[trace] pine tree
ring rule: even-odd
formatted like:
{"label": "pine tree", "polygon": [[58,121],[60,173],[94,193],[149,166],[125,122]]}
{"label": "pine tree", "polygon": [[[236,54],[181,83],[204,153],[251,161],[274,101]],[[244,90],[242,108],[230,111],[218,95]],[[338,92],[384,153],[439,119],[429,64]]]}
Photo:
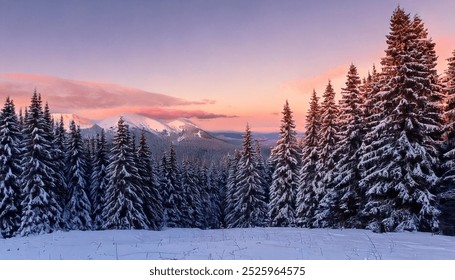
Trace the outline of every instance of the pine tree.
{"label": "pine tree", "polygon": [[233,194],[234,203],[235,219],[232,224],[232,227],[239,227],[244,228],[249,227],[264,226],[267,213],[267,205],[265,201],[265,196],[263,182],[256,160],[255,150],[253,149],[251,132],[249,126],[247,125],[243,141],[243,148],[236,175],[238,182],[236,189]]}
{"label": "pine tree", "polygon": [[182,220],[184,227],[190,227],[203,228],[204,215],[203,208],[207,206],[202,204],[201,197],[200,189],[198,184],[196,174],[194,168],[194,163],[192,163],[187,159],[182,162],[182,172],[181,179],[182,189],[185,195],[184,198],[185,199],[184,204],[182,211]]}
{"label": "pine tree", "polygon": [[224,223],[228,229],[234,227],[234,222],[236,218],[236,214],[234,210],[235,208],[235,201],[234,194],[237,188],[238,180],[237,176],[236,176],[241,155],[237,149],[233,156],[229,158],[229,162],[228,175],[226,185],[226,190],[225,203],[226,207],[224,213],[225,219]]}
{"label": "pine tree", "polygon": [[270,192],[269,215],[272,226],[278,226],[283,227],[295,225],[296,212],[296,196],[301,155],[298,147],[294,121],[292,117],[292,112],[287,101],[282,112],[283,116],[280,131],[280,137],[275,148],[272,150],[271,159],[274,168],[274,172],[272,178],[272,184],[270,188]]}
{"label": "pine tree", "polygon": [[141,130],[139,145],[137,153],[138,171],[141,182],[141,186],[144,191],[144,204],[143,208],[149,224],[150,228],[154,230],[158,230],[162,227],[163,217],[162,199],[159,190],[159,179],[152,160],[151,153],[146,140],[145,134],[145,130]]}
{"label": "pine tree", "polygon": [[216,165],[212,163],[209,174],[211,189],[210,187],[211,206],[213,213],[210,218],[209,223],[210,228],[214,229],[223,228],[223,218],[224,220],[223,212],[224,206],[223,204],[225,193],[224,187],[226,183],[226,171],[221,165]]}
{"label": "pine tree", "polygon": [[14,236],[20,225],[21,217],[21,196],[20,179],[21,171],[20,160],[22,153],[20,148],[21,138],[18,119],[15,113],[15,107],[13,101],[8,97],[2,110],[0,116],[0,233],[3,237],[8,238]]}
{"label": "pine tree", "polygon": [[381,100],[382,118],[378,123],[367,135],[370,143],[369,151],[363,155],[360,164],[365,170],[360,186],[366,191],[367,201],[362,213],[369,221],[369,228],[379,231],[395,231],[410,230],[431,231],[438,230],[438,211],[435,206],[434,192],[438,182],[436,167],[438,163],[437,149],[434,145],[440,130],[437,116],[436,94],[432,79],[433,69],[429,68],[428,58],[423,54],[419,45],[422,39],[418,37],[418,32],[412,26],[412,20],[399,6],[392,15],[390,32],[387,38],[388,47],[385,58],[381,61],[385,83],[378,94]]}
{"label": "pine tree", "polygon": [[340,110],[340,137],[338,147],[335,153],[339,155],[339,159],[335,168],[336,172],[334,192],[331,203],[331,219],[335,227],[351,227],[360,228],[361,224],[358,213],[360,209],[362,195],[359,188],[359,182],[361,178],[361,172],[357,166],[361,156],[360,151],[364,135],[364,121],[362,117],[362,101],[359,87],[361,83],[358,74],[357,69],[352,63],[347,76],[346,87],[342,89],[342,96]]}
{"label": "pine tree", "polygon": [[23,130],[24,142],[24,155],[21,163],[22,171],[21,175],[23,184],[22,191],[22,195],[23,199],[21,205],[22,211],[21,224],[18,233],[23,236],[34,234],[50,233],[60,228],[62,213],[62,209],[56,199],[56,194],[58,186],[58,174],[55,173],[52,154],[48,131],[49,127],[45,119],[40,96],[35,91],[32,97],[30,106],[27,112]]}
{"label": "pine tree", "polygon": [[105,196],[105,206],[103,212],[104,223],[103,228],[110,229],[143,229],[148,228],[147,219],[143,210],[143,193],[140,186],[140,179],[138,175],[138,170],[134,161],[134,152],[131,147],[132,145],[128,126],[121,117],[117,125],[117,130],[110,153],[110,163],[108,166],[108,183]]}
{"label": "pine tree", "polygon": [[94,154],[94,158],[92,166],[93,170],[91,176],[91,181],[90,198],[92,205],[92,214],[93,228],[98,230],[103,228],[104,221],[102,213],[105,206],[105,195],[109,181],[107,170],[108,164],[108,157],[107,142],[105,138],[104,128],[97,137],[97,141],[96,148]]}
{"label": "pine tree", "polygon": [[260,142],[257,140],[255,140],[255,161],[258,171],[260,175],[262,188],[264,193],[265,199],[266,204],[268,205],[269,201],[269,187],[271,184],[272,178],[271,180],[271,175],[269,167],[267,162],[263,156],[262,152],[262,148]]}
{"label": "pine tree", "polygon": [[[64,147],[62,150],[60,147],[64,142],[60,143],[56,138],[55,129],[55,123],[53,118],[50,112],[50,108],[48,103],[46,102],[44,109],[43,115],[44,119],[44,134],[48,142],[51,143],[49,153],[50,151],[51,159],[49,165],[53,170],[53,176],[56,186],[56,200],[59,204],[63,212],[68,201],[68,189],[67,189],[64,171],[65,161],[65,154]],[[66,228],[66,220],[62,218],[59,226],[62,228]],[[38,97],[41,99],[41,96]]]}
{"label": "pine tree", "polygon": [[202,209],[202,219],[201,223],[203,229],[207,229],[210,227],[209,222],[213,213],[212,210],[212,206],[210,194],[210,185],[208,173],[208,169],[205,163],[201,163],[196,171],[197,183],[199,187],[199,191],[201,196],[201,202],[204,206]]}
{"label": "pine tree", "polygon": [[85,156],[83,141],[81,135],[80,128],[76,126],[73,119],[70,123],[70,129],[68,142],[67,155],[66,185],[69,193],[68,202],[65,209],[65,218],[68,230],[89,230],[92,228],[91,209],[91,205],[88,194],[87,175],[87,160]]}
{"label": "pine tree", "polygon": [[[52,156],[54,160],[55,169],[58,170],[58,174],[66,175],[63,173],[66,168],[66,156],[67,152],[65,143],[67,143],[65,126],[64,125],[63,116],[61,116],[59,122],[55,125],[54,132],[54,136],[52,146]],[[59,182],[58,186],[57,184],[56,198],[63,210],[68,202],[69,197],[68,193],[69,191],[66,184],[65,180]],[[60,227],[65,227],[64,222]]]}
{"label": "pine tree", "polygon": [[454,212],[455,206],[455,49],[448,61],[448,68],[446,71],[446,83],[445,92],[446,96],[444,112],[445,127],[444,128],[445,133],[444,137],[443,156],[443,161],[444,173],[442,177],[441,190],[439,201],[441,212],[441,231],[445,234],[455,235],[455,216]]}
{"label": "pine tree", "polygon": [[333,222],[331,219],[331,208],[335,194],[334,185],[334,173],[335,163],[339,161],[335,152],[339,141],[339,125],[338,121],[339,109],[335,101],[335,92],[330,81],[327,86],[323,95],[323,101],[321,105],[321,125],[319,139],[319,149],[318,147],[319,160],[316,165],[315,175],[314,180],[317,192],[319,193],[321,198],[318,202],[318,207],[315,212],[313,226],[318,227],[325,227],[332,226]]}
{"label": "pine tree", "polygon": [[170,147],[169,157],[163,156],[161,171],[162,175],[162,181],[161,185],[163,192],[163,204],[164,208],[165,224],[169,227],[180,227],[182,224],[181,218],[182,218],[181,208],[184,202],[183,191],[182,191],[180,182],[178,180],[178,169],[176,156],[175,151],[172,144]]}
{"label": "pine tree", "polygon": [[211,166],[209,169],[205,164],[201,170],[204,172],[204,177],[203,181],[205,181],[205,191],[202,191],[202,199],[206,201],[206,207],[204,208],[205,212],[205,216],[206,228],[215,229],[220,228],[221,224],[220,218],[221,216],[219,209],[220,199],[220,194],[219,189],[217,185],[217,173],[214,164],[211,164]]}
{"label": "pine tree", "polygon": [[320,108],[317,95],[314,90],[310,101],[310,105],[306,117],[306,131],[303,139],[302,156],[302,166],[300,170],[299,187],[297,197],[297,225],[303,227],[313,227],[315,211],[321,198],[319,197],[320,191],[315,181],[316,175],[316,166],[319,160],[318,150],[321,122],[320,117]]}

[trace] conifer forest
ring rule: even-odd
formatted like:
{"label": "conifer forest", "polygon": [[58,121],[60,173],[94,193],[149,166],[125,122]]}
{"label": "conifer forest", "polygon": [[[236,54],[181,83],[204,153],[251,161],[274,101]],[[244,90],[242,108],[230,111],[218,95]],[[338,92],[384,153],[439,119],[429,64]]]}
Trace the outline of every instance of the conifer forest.
{"label": "conifer forest", "polygon": [[389,32],[386,36],[386,49],[379,65],[372,68],[366,77],[360,77],[354,63],[347,70],[345,85],[338,94],[329,81],[323,93],[313,92],[306,117],[304,137],[298,138],[291,105],[284,96],[279,138],[268,157],[264,156],[260,142],[253,138],[250,127],[246,125],[242,146],[216,162],[178,156],[172,144],[166,153],[158,155],[152,153],[144,132],[137,139],[122,118],[118,120],[113,139],[108,139],[103,131],[94,138],[86,138],[73,120],[67,129],[61,119],[54,119],[44,93],[31,89],[31,98],[28,108],[18,111],[14,104],[14,96],[7,97],[0,114],[0,234],[5,238],[47,233],[59,230],[147,229],[158,230],[164,227],[209,229],[263,227],[347,228],[367,229],[377,232],[421,231],[455,236],[455,50],[444,73],[437,73],[435,46],[422,19],[398,7],[391,16]]}

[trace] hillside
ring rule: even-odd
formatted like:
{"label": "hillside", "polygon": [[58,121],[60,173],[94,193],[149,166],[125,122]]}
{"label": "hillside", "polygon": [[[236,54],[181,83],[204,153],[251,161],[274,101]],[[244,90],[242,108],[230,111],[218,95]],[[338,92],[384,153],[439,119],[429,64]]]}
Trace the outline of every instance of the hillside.
{"label": "hillside", "polygon": [[54,119],[59,120],[62,115],[67,130],[71,120],[81,127],[82,135],[86,138],[93,138],[104,129],[109,140],[112,139],[115,133],[118,120],[122,117],[138,140],[142,130],[145,130],[145,134],[152,153],[157,159],[161,159],[162,154],[169,151],[169,147],[172,142],[179,158],[179,159],[188,158],[203,159],[206,163],[217,162],[226,155],[231,153],[240,146],[240,143],[231,142],[217,136],[199,127],[190,120],[185,118],[179,118],[171,120],[163,120],[155,119],[138,114],[129,113],[129,114],[118,115],[99,120],[91,120],[75,114],[53,114]]}
{"label": "hillside", "polygon": [[285,228],[243,228],[219,230],[178,229],[167,229],[160,231],[130,230],[57,232],[46,235],[0,239],[0,259],[18,260],[23,259],[44,260],[75,259],[86,260],[90,259],[113,260],[117,259],[138,260],[154,259],[207,260],[267,259],[312,260],[386,260],[455,260],[455,237],[434,235],[427,233],[408,232],[398,233],[377,234],[364,230],[344,230]]}

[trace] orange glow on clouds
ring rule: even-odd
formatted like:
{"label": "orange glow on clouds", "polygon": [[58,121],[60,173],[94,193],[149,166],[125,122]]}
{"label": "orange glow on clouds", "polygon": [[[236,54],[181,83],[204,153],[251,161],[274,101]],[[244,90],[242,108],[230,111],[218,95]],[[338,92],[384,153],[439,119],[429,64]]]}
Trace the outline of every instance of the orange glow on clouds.
{"label": "orange glow on clouds", "polygon": [[105,83],[77,81],[42,75],[15,73],[0,74],[0,96],[11,96],[15,102],[16,107],[26,107],[35,88],[41,93],[44,101],[48,101],[53,112],[60,113],[76,113],[89,118],[98,119],[126,113],[136,113],[160,119],[171,119],[180,117],[205,119],[218,118],[231,118],[236,116],[213,113],[191,107],[198,106],[210,107],[216,101],[206,99],[198,101],[193,101],[184,99],[113,84]]}

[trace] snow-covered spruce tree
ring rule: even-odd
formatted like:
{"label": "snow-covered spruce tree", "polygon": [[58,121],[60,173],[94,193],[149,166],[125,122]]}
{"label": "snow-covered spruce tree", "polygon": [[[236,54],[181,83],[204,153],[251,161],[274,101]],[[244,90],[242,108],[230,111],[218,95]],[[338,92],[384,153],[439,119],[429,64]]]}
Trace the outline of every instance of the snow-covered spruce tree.
{"label": "snow-covered spruce tree", "polygon": [[265,222],[267,213],[267,205],[265,201],[265,196],[263,182],[256,161],[255,151],[253,148],[251,132],[249,126],[247,125],[245,134],[243,140],[243,145],[242,154],[239,162],[236,176],[238,181],[235,192],[233,194],[234,209],[233,209],[235,217],[232,224],[232,227],[241,228],[265,226]]}
{"label": "snow-covered spruce tree", "polygon": [[102,215],[105,204],[105,196],[109,180],[107,172],[108,162],[108,152],[104,129],[97,136],[97,142],[94,153],[93,158],[91,179],[90,198],[92,205],[92,215],[93,229],[98,230],[103,229],[104,220]]}
{"label": "snow-covered spruce tree", "polygon": [[272,183],[270,190],[269,215],[271,226],[284,227],[295,225],[296,212],[296,199],[299,173],[301,157],[297,141],[294,121],[292,115],[292,113],[287,100],[282,111],[283,117],[280,130],[280,136],[276,146],[272,151],[271,157],[271,161],[274,166],[274,172],[272,178]]}
{"label": "snow-covered spruce tree", "polygon": [[132,148],[131,138],[128,126],[121,117],[117,125],[117,131],[113,140],[113,145],[110,154],[110,162],[108,166],[108,176],[109,180],[105,196],[105,206],[103,210],[103,215],[104,223],[103,228],[108,229],[144,229],[148,227],[147,219],[143,210],[143,193],[141,189],[137,166],[136,162],[134,162],[134,152]]}
{"label": "snow-covered spruce tree", "polygon": [[233,156],[232,155],[229,159],[228,175],[226,183],[226,189],[225,204],[226,206],[224,215],[225,219],[224,223],[227,228],[232,228],[235,220],[235,210],[234,212],[235,203],[234,194],[237,188],[238,180],[237,175],[236,177],[239,162],[241,157],[240,151],[236,150]]}
{"label": "snow-covered spruce tree", "polygon": [[364,121],[362,117],[362,98],[359,87],[361,83],[358,75],[357,68],[351,63],[347,76],[346,87],[342,89],[341,94],[339,124],[340,127],[339,140],[335,154],[337,154],[339,159],[336,163],[335,170],[336,177],[334,179],[334,194],[331,198],[331,219],[334,227],[360,228],[361,224],[358,213],[360,209],[362,198],[359,186],[359,182],[361,178],[361,172],[358,167],[358,163],[361,155],[360,150],[364,134]]}
{"label": "snow-covered spruce tree", "polygon": [[143,208],[148,221],[149,227],[154,230],[158,230],[162,227],[163,219],[163,210],[162,199],[159,190],[159,180],[152,158],[145,134],[144,128],[141,132],[137,154],[138,171],[141,182],[141,187],[144,191],[144,203]]}
{"label": "snow-covered spruce tree", "polygon": [[[262,148],[260,142],[257,140],[255,140],[255,163],[257,167],[258,171],[260,175],[262,187],[264,193],[266,205],[267,204],[268,206],[269,202],[269,187],[271,184],[272,179],[271,178],[271,173],[267,162],[264,158],[262,152]],[[266,218],[267,220],[268,218],[268,214]],[[267,224],[269,223],[268,221]]]}
{"label": "snow-covered spruce tree", "polygon": [[443,153],[443,161],[444,173],[442,177],[441,192],[439,199],[440,208],[442,213],[440,218],[441,224],[441,230],[444,234],[455,235],[455,154],[455,49],[448,61],[448,69],[446,70],[445,85],[445,92],[446,96],[444,112],[444,118],[445,124],[444,129],[445,133],[444,138]]}
{"label": "snow-covered spruce tree", "polygon": [[64,216],[66,221],[66,225],[69,230],[89,230],[92,228],[91,209],[91,204],[89,199],[87,181],[87,160],[85,156],[84,146],[79,127],[77,127],[73,119],[70,123],[67,148],[66,183],[68,191],[68,201],[64,212]]}
{"label": "snow-covered spruce tree", "polygon": [[390,32],[387,38],[387,45],[386,56],[382,59],[383,73],[386,82],[379,93],[383,117],[378,123],[366,136],[369,140],[370,146],[369,152],[362,155],[360,166],[367,167],[360,185],[366,192],[367,202],[362,212],[369,222],[368,227],[376,231],[399,231],[408,230],[431,231],[438,230],[438,211],[435,206],[434,190],[438,183],[436,168],[438,161],[437,147],[434,146],[440,127],[439,120],[435,117],[437,106],[434,101],[436,93],[432,92],[435,88],[432,79],[433,69],[429,67],[428,59],[422,52],[420,45],[421,40],[408,15],[399,6],[394,12],[391,19]]}
{"label": "snow-covered spruce tree", "polygon": [[92,177],[94,166],[93,166],[95,155],[96,148],[96,144],[97,140],[96,137],[91,137],[87,138],[83,138],[83,144],[84,154],[86,161],[86,167],[87,189],[87,194],[89,199],[91,203],[92,210],[91,214],[92,220],[92,225],[93,223],[93,204],[91,200],[92,181]]}
{"label": "snow-covered spruce tree", "polygon": [[31,99],[31,103],[27,112],[22,134],[24,138],[23,143],[24,152],[21,164],[22,168],[22,195],[23,199],[21,204],[22,210],[21,224],[18,233],[23,236],[34,234],[50,233],[60,228],[62,217],[62,209],[56,199],[56,194],[59,175],[55,173],[53,159],[51,152],[52,147],[49,138],[48,131],[49,127],[44,118],[44,113],[42,107],[41,97],[35,91]]}
{"label": "snow-covered spruce tree", "polygon": [[202,205],[199,184],[198,186],[196,175],[194,168],[195,164],[186,159],[185,158],[182,163],[181,182],[185,200],[183,209],[182,210],[182,218],[184,227],[201,228],[203,227],[203,222],[204,218],[203,209],[207,205]]}
{"label": "snow-covered spruce tree", "polygon": [[302,166],[300,170],[299,186],[297,196],[297,225],[303,227],[312,227],[313,225],[315,211],[321,198],[318,196],[321,194],[315,181],[316,175],[316,167],[319,160],[318,150],[319,144],[320,128],[321,124],[320,117],[320,108],[316,92],[314,90],[310,101],[310,105],[306,117],[305,135],[303,139],[302,156]]}
{"label": "snow-covered spruce tree", "polygon": [[327,86],[323,95],[323,101],[321,105],[321,126],[319,134],[319,147],[318,149],[319,159],[316,165],[314,181],[314,186],[321,198],[318,202],[318,207],[315,212],[313,224],[314,227],[326,227],[333,225],[331,214],[333,199],[335,195],[334,184],[335,173],[334,175],[335,163],[339,161],[335,152],[339,141],[339,125],[338,121],[339,113],[339,109],[335,101],[335,92],[330,81]]}
{"label": "snow-covered spruce tree", "polygon": [[163,200],[165,223],[167,227],[177,228],[182,226],[181,218],[182,218],[181,208],[184,203],[184,199],[182,190],[180,182],[178,180],[178,169],[176,156],[175,151],[173,145],[170,146],[169,157],[164,155],[161,167],[162,179],[161,186],[163,193]]}
{"label": "snow-covered spruce tree", "polygon": [[8,96],[0,115],[0,235],[6,238],[14,236],[20,225],[21,217],[21,186],[20,178],[21,172],[20,159],[22,154],[21,149],[21,137],[18,120],[15,111],[15,107],[13,102]]}
{"label": "snow-covered spruce tree", "polygon": [[208,169],[205,163],[201,163],[198,167],[196,173],[198,185],[200,189],[201,198],[201,202],[204,206],[202,210],[203,216],[202,224],[202,228],[206,229],[209,228],[209,221],[212,214],[212,206],[210,194],[210,183],[208,173]]}
{"label": "snow-covered spruce tree", "polygon": [[220,189],[218,179],[218,174],[219,168],[212,163],[210,168],[208,171],[208,193],[210,200],[210,206],[211,212],[207,219],[208,228],[215,229],[220,228],[222,223],[221,220],[221,213],[220,209],[221,197]]}
{"label": "snow-covered spruce tree", "polygon": [[[54,136],[52,146],[52,156],[54,160],[55,167],[59,173],[65,175],[64,173],[67,167],[66,164],[66,158],[67,152],[66,148],[67,138],[66,139],[67,133],[64,125],[63,116],[61,116],[59,122],[55,124],[54,129]],[[59,182],[56,192],[56,198],[63,210],[66,205],[68,201],[68,191],[65,179],[63,182]],[[61,221],[64,223],[60,226],[63,228],[65,227],[65,221]]]}
{"label": "snow-covered spruce tree", "polygon": [[[44,108],[44,115],[45,127],[44,131],[45,136],[51,145],[50,150],[51,158],[50,165],[53,170],[56,187],[56,199],[63,211],[67,202],[68,197],[65,197],[65,194],[68,190],[66,185],[65,174],[65,168],[61,168],[65,166],[65,151],[60,149],[62,143],[56,142],[59,140],[56,138],[55,129],[56,129],[55,124],[53,117],[50,112],[50,107],[46,101]],[[62,219],[60,227],[64,228],[66,220]]]}
{"label": "snow-covered spruce tree", "polygon": [[212,169],[213,173],[212,172],[213,176],[216,176],[215,180],[215,184],[217,191],[218,198],[215,207],[218,214],[218,228],[224,228],[225,226],[224,222],[225,218],[225,206],[226,188],[228,171],[225,159],[222,159],[219,165],[212,167],[217,169],[215,170]]}

